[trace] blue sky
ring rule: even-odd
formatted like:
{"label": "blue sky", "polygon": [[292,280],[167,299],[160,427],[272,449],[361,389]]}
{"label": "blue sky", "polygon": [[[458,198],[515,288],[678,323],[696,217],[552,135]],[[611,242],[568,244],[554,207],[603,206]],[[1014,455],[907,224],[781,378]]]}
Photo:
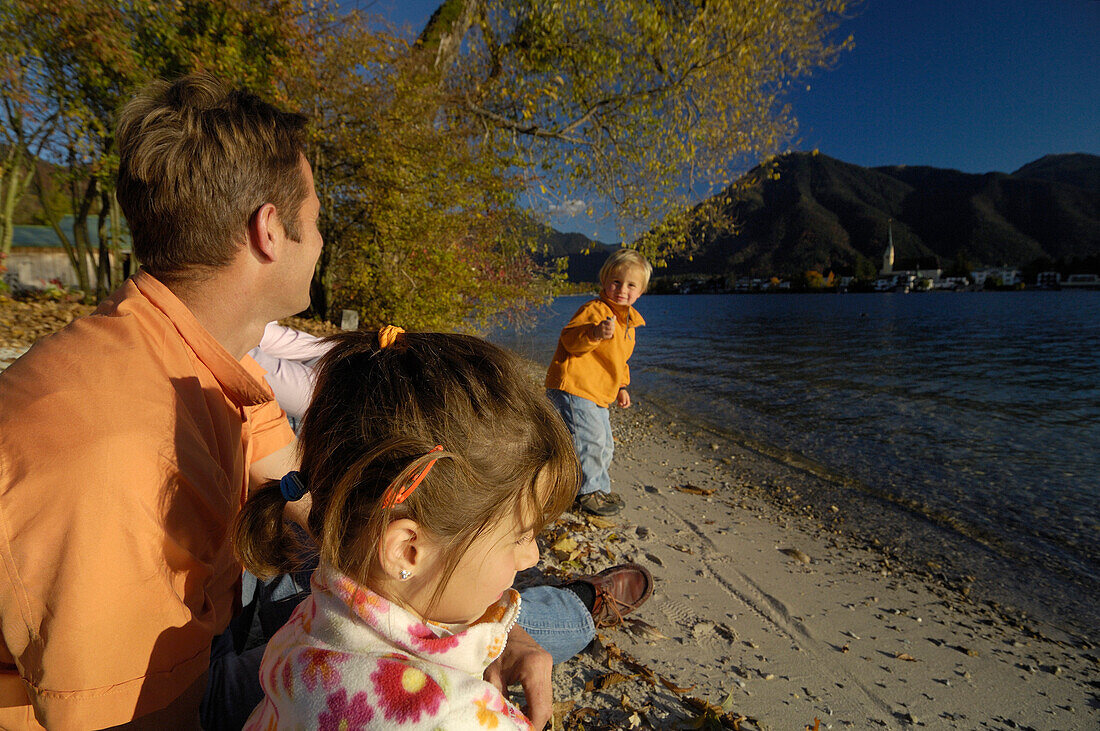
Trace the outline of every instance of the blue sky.
{"label": "blue sky", "polygon": [[[865,0],[841,27],[837,36],[854,35],[855,47],[830,68],[794,87],[790,100],[801,128],[789,149],[818,149],[824,154],[863,166],[902,164],[954,168],[965,172],[1012,171],[1046,154],[1078,152],[1100,154],[1100,0]],[[438,4],[436,0],[380,0],[360,4],[416,34]],[[574,220],[555,222],[560,228],[598,235],[604,241],[618,240],[613,221],[589,222]]]}

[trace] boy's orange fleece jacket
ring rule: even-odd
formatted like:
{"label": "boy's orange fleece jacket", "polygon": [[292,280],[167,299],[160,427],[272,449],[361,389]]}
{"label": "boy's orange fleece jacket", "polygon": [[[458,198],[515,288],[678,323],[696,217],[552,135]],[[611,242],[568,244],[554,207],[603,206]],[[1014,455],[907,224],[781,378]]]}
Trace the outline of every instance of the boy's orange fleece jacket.
{"label": "boy's orange fleece jacket", "polygon": [[[546,387],[563,391],[592,401],[604,408],[616,400],[619,388],[628,385],[630,381],[628,361],[635,346],[635,328],[645,325],[644,318],[632,307],[612,304],[602,296],[597,298],[582,305],[563,329],[545,381]],[[613,338],[609,340],[595,340],[590,335],[592,327],[612,316],[617,319]]]}

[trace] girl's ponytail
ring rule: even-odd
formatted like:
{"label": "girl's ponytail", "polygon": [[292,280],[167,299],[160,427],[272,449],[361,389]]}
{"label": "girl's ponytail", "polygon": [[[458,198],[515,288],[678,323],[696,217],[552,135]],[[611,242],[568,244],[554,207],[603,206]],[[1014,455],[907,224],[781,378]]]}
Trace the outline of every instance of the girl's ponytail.
{"label": "girl's ponytail", "polygon": [[252,493],[237,516],[234,526],[234,542],[239,559],[247,570],[262,580],[300,568],[302,549],[302,543],[295,531],[291,530],[284,520],[284,512],[288,499],[278,480],[273,479]]}

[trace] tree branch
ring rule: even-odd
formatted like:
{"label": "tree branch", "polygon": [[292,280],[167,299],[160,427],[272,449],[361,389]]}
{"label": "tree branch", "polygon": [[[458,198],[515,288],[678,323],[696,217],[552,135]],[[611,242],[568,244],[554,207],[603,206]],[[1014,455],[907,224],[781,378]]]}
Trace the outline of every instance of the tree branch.
{"label": "tree branch", "polygon": [[522,124],[502,115],[495,113],[480,107],[465,99],[463,109],[476,116],[516,133],[542,138],[559,140],[573,144],[589,146],[593,143],[583,138],[572,136],[559,131],[540,128],[537,124]]}

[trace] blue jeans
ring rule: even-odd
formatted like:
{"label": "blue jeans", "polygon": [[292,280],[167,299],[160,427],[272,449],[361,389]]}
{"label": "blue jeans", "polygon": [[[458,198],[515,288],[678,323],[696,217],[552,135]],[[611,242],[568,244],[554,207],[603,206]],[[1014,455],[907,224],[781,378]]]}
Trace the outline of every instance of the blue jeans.
{"label": "blue jeans", "polygon": [[259,671],[267,641],[290,617],[297,605],[309,595],[309,580],[316,563],[314,558],[299,571],[278,576],[263,583],[247,572],[242,573],[242,610],[231,622],[227,630],[212,641],[206,691],[200,707],[201,724],[205,731],[238,731],[264,696],[260,681]]}
{"label": "blue jeans", "polygon": [[598,492],[610,493],[610,479],[609,472],[614,450],[608,408],[599,406],[590,400],[556,389],[547,389],[547,396],[562,417],[572,436],[582,472],[582,480],[578,491],[580,495]]}
{"label": "blue jeans", "polygon": [[558,664],[572,658],[595,638],[595,630],[592,615],[575,593],[567,589],[548,586],[536,586],[520,590],[521,608],[517,623],[532,636],[536,642],[552,655],[554,664]]}
{"label": "blue jeans", "polygon": [[[254,625],[252,618],[256,616],[263,635],[258,641],[264,642],[288,620],[295,607],[309,595],[309,575],[312,570],[308,567],[302,571],[277,577],[267,582],[259,582],[246,572],[244,576],[242,595],[243,610],[224,633],[215,638],[212,644],[207,687],[200,709],[202,725],[206,731],[238,731],[264,696],[259,671],[266,644],[250,647],[258,638],[249,641],[249,629]],[[521,590],[521,610],[518,622],[553,658],[555,664],[568,660],[586,647],[596,635],[592,616],[577,595],[567,589],[547,586],[537,586]]]}

